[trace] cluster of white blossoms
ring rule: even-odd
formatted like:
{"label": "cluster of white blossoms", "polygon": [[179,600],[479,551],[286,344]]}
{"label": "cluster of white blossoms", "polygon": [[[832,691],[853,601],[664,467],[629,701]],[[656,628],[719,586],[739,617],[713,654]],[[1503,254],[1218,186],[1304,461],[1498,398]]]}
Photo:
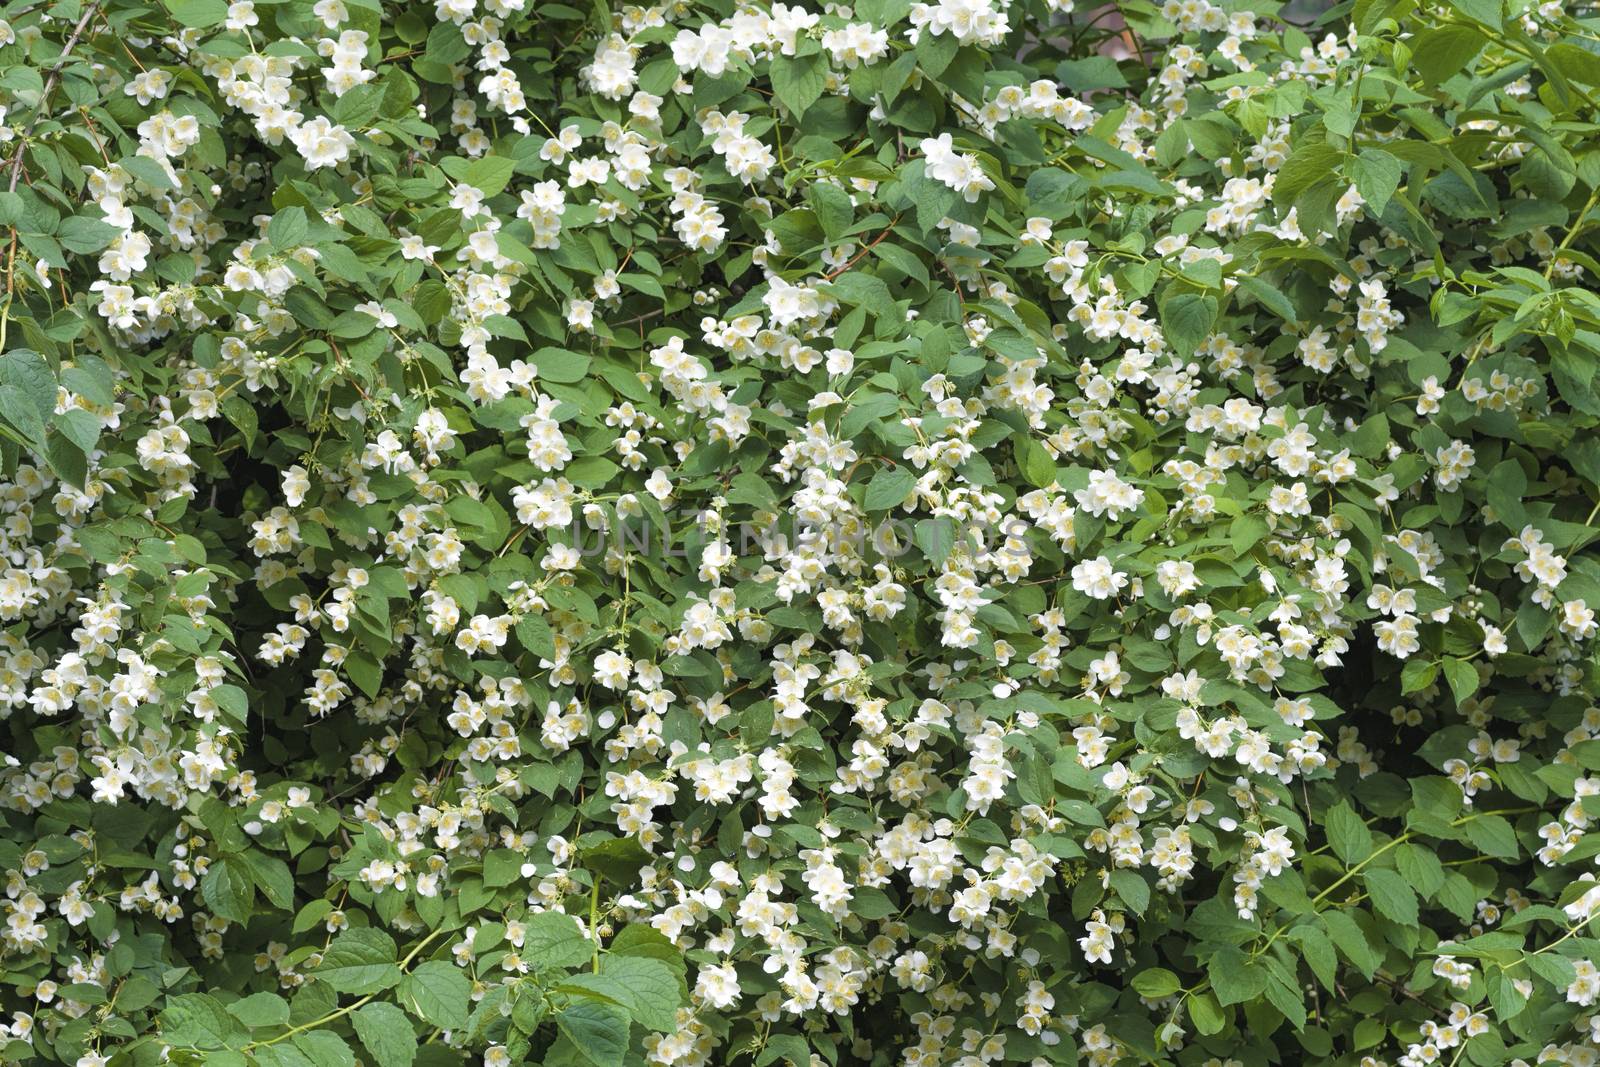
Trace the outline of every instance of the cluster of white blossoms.
{"label": "cluster of white blossoms", "polygon": [[950,133],[945,133],[936,138],[923,139],[919,147],[926,159],[927,174],[962,194],[963,199],[969,203],[976,203],[982,194],[995,188],[993,181],[984,174],[978,157],[974,154],[958,152],[954,149]]}
{"label": "cluster of white blossoms", "polygon": [[[653,1067],[789,1061],[941,1065],[1294,1062],[1359,1052],[1363,1066],[1595,1061],[1600,1052],[1595,807],[1600,790],[1595,443],[1592,153],[1566,149],[1593,57],[1568,43],[1543,65],[1487,42],[1488,23],[1413,11],[1396,45],[1366,23],[1316,40],[1262,9],[1175,0],[1079,54],[1061,1],[668,4],[587,10],[509,0],[314,4],[170,4],[58,82],[59,121],[19,123],[46,85],[36,72],[0,74],[0,139],[26,142],[28,183],[0,199],[12,241],[0,367],[0,810],[0,986],[18,991],[0,1050],[101,1067],[128,1045],[132,1062],[299,1063],[258,1053],[326,1023],[374,1047],[370,1021],[331,993],[331,940],[355,930],[411,944],[394,959],[463,993],[462,1018],[423,1033],[484,1067],[567,1056],[586,1033]],[[192,1049],[156,998],[188,994],[191,968],[228,1028],[279,992],[295,1002],[292,1033]],[[73,33],[53,12],[26,10],[0,51]],[[604,968],[631,954],[671,970],[670,989],[639,991]],[[1518,11],[1532,42],[1569,23],[1556,2]],[[428,987],[413,969],[392,1006],[403,1020]],[[1501,73],[1454,95],[1482,49]]]}
{"label": "cluster of white blossoms", "polygon": [[912,3],[909,15],[912,28],[908,35],[914,44],[922,34],[938,35],[948,34],[962,43],[980,46],[998,46],[1003,42],[1011,26],[1008,15],[1011,0],[940,0],[936,4]]}

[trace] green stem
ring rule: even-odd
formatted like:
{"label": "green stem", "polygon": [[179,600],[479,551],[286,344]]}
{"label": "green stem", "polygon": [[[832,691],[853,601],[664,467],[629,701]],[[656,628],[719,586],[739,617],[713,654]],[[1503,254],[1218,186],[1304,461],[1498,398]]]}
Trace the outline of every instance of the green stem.
{"label": "green stem", "polygon": [[[253,1049],[278,1043],[299,1033],[314,1029],[354,1011],[379,996],[377,991],[359,999],[351,1004],[312,1021],[292,1028],[271,1038],[247,1044],[240,1051],[247,1052]],[[421,952],[423,948],[443,931],[435,931],[422,939],[399,964],[401,971]]]}
{"label": "green stem", "polygon": [[600,954],[598,928],[599,877],[596,872],[592,877],[589,919],[589,932],[595,943],[595,948],[592,960],[592,969],[594,973],[599,973],[600,967]]}
{"label": "green stem", "polygon": [[[1313,910],[1340,887],[1349,881],[1374,860],[1388,851],[1412,838],[1415,834],[1410,830],[1405,830],[1348,870],[1311,900]],[[1461,826],[1478,818],[1493,815],[1508,815],[1521,814],[1541,810],[1535,806],[1475,812],[1450,822],[1451,827]],[[1299,920],[1298,915],[1294,920],[1276,928],[1260,947],[1252,951],[1249,958],[1252,962],[1260,957],[1285,933]],[[1202,978],[1196,985],[1183,991],[1185,998],[1199,994],[1210,987],[1209,978]]]}
{"label": "green stem", "polygon": [[1563,239],[1552,254],[1543,275],[1546,281],[1550,280],[1562,253],[1568,249],[1581,231],[1589,213],[1600,200],[1600,187],[1597,187],[1590,195]]}

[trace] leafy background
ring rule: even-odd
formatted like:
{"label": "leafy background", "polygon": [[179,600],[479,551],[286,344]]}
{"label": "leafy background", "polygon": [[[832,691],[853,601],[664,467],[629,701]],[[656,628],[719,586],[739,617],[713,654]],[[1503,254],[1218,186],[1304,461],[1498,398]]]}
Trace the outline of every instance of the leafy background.
{"label": "leafy background", "polygon": [[665,6],[70,0],[7,5],[0,39],[6,290],[0,309],[0,621],[1,1060],[77,1064],[335,1065],[737,1063],[1589,1063],[1595,1055],[1595,690],[1600,322],[1593,286],[1600,22],[1587,4],[1362,0],[1312,15],[1253,0],[1071,9],[1058,1]]}

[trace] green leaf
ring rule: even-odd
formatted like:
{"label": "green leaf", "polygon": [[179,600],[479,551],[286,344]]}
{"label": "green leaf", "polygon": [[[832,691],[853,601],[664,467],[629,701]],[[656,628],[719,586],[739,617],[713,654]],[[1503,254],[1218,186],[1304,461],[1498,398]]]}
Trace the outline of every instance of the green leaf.
{"label": "green leaf", "polygon": [[[554,661],[557,657],[555,639],[549,625],[540,616],[528,614],[518,621],[516,628],[517,638],[525,649],[545,659]],[[518,861],[518,877],[520,874],[520,855]]]}
{"label": "green leaf", "polygon": [[1378,868],[1365,870],[1362,876],[1375,909],[1385,917],[1404,926],[1416,926],[1418,919],[1418,902],[1414,890],[1396,871]]}
{"label": "green leaf", "polygon": [[309,221],[304,209],[298,205],[291,205],[282,209],[275,214],[268,226],[267,237],[274,247],[286,251],[296,250],[304,243],[309,233]]}
{"label": "green leaf", "polygon": [[521,868],[526,859],[519,853],[509,849],[494,849],[485,856],[483,879],[486,887],[495,888],[509,885],[521,877]]}
{"label": "green leaf", "polygon": [[167,1043],[177,1047],[203,1049],[219,1049],[244,1042],[245,1034],[239,1023],[212,997],[203,993],[189,993],[173,997],[161,1012],[158,1021],[162,1039]]}
{"label": "green leaf", "polygon": [[852,222],[855,210],[849,193],[839,186],[824,180],[812,184],[807,190],[807,199],[811,204],[824,231],[831,240],[837,240]]}
{"label": "green leaf", "polygon": [[917,255],[895,243],[886,241],[881,241],[872,246],[872,254],[912,280],[924,285],[929,284],[930,278],[927,268]]}
{"label": "green leaf", "polygon": [[1310,922],[1304,922],[1294,927],[1289,935],[1301,948],[1304,959],[1319,982],[1330,991],[1334,991],[1337,974],[1337,960],[1333,945],[1322,929]]}
{"label": "green leaf", "polygon": [[1600,396],[1594,389],[1597,366],[1596,358],[1585,351],[1554,343],[1551,352],[1551,375],[1562,398],[1574,408],[1588,415],[1600,416]]}
{"label": "green leaf", "polygon": [[775,1062],[781,1058],[790,1067],[811,1067],[811,1048],[803,1037],[793,1034],[772,1034],[767,1037],[764,1048],[755,1061],[756,1067],[764,1067]]}
{"label": "green leaf", "polygon": [[1375,952],[1358,923],[1347,913],[1337,910],[1331,910],[1319,914],[1334,945],[1362,974],[1370,979],[1382,961],[1382,956]]}
{"label": "green leaf", "polygon": [[798,118],[820,98],[826,85],[827,67],[825,56],[819,51],[809,55],[790,57],[776,54],[771,61],[771,84],[774,96],[787,107],[792,114]]}
{"label": "green leaf", "polygon": [[1474,817],[1463,824],[1463,831],[1476,849],[1483,854],[1507,860],[1517,860],[1522,854],[1514,828],[1506,819],[1498,815],[1486,814]]}
{"label": "green leaf", "polygon": [[1160,307],[1162,327],[1166,339],[1176,352],[1183,356],[1191,356],[1212,332],[1217,312],[1217,299],[1207,294],[1181,293],[1167,299]]}
{"label": "green leaf", "polygon": [[88,461],[86,451],[75,442],[52,430],[46,437],[46,461],[51,470],[68,483],[79,488],[84,488],[88,475]]}
{"label": "green leaf", "polygon": [[[310,1058],[297,1040],[263,1046],[252,1051],[254,1062],[262,1067],[318,1067],[317,1062]],[[209,1059],[206,1067],[210,1067]]]}
{"label": "green leaf", "polygon": [[253,1028],[260,1027],[287,1025],[290,1017],[290,1006],[282,997],[270,992],[258,992],[227,1005],[226,1010],[245,1025]]}
{"label": "green leaf", "polygon": [[1325,826],[1328,841],[1337,855],[1348,865],[1354,865],[1371,855],[1374,845],[1372,834],[1362,820],[1346,802],[1341,801],[1327,812]]}
{"label": "green leaf", "polygon": [[1115,869],[1110,874],[1110,886],[1135,914],[1142,915],[1148,906],[1150,899],[1149,883],[1138,872],[1128,869]]}
{"label": "green leaf", "polygon": [[889,510],[899,506],[910,495],[916,484],[916,473],[908,466],[881,467],[867,484],[863,506],[869,512]]}
{"label": "green leaf", "polygon": [[522,956],[537,968],[562,968],[571,967],[591,960],[595,951],[594,943],[585,938],[579,924],[570,916],[556,912],[540,912],[527,918]]}
{"label": "green leaf", "polygon": [[932,233],[938,225],[954,207],[961,195],[945,183],[925,177],[923,160],[917,159],[907,165],[903,172],[902,183],[907,196],[915,206],[917,225],[924,233]]}
{"label": "green leaf", "polygon": [[17,348],[0,355],[0,417],[30,442],[42,448],[45,438],[45,428],[53,415],[57,396],[57,387],[53,374],[38,353],[24,348]]}
{"label": "green leaf", "polygon": [[243,923],[249,920],[254,899],[254,886],[248,868],[240,858],[215,860],[209,867],[201,882],[201,895],[207,906],[218,917],[234,922]]}
{"label": "green leaf", "polygon": [[1203,992],[1187,998],[1185,1002],[1190,1018],[1198,1032],[1203,1035],[1215,1035],[1223,1030],[1227,1022],[1227,1017],[1220,1006],[1217,998],[1209,992]]}
{"label": "green leaf", "polygon": [[1062,60],[1055,68],[1056,77],[1075,92],[1109,88],[1129,88],[1129,83],[1121,72],[1115,59],[1106,54],[1078,59]]}
{"label": "green leaf", "polygon": [[1181,987],[1178,977],[1171,971],[1158,967],[1144,970],[1134,977],[1131,983],[1134,989],[1143,997],[1154,1000],[1169,996]]}
{"label": "green leaf", "polygon": [[291,931],[297,934],[302,933],[322,923],[329,912],[333,910],[332,902],[324,898],[318,898],[303,906],[297,914]]}
{"label": "green leaf", "polygon": [[222,0],[162,0],[176,22],[183,26],[202,29],[217,25],[225,21],[228,15],[228,5]]}
{"label": "green leaf", "polygon": [[1262,540],[1270,531],[1266,521],[1260,514],[1242,514],[1230,524],[1228,533],[1229,543],[1236,557],[1243,558],[1248,556],[1252,548]]}
{"label": "green leaf", "polygon": [[63,383],[72,391],[98,405],[111,405],[115,399],[111,369],[99,359],[90,355],[79,356],[74,366],[65,368],[62,372]]}
{"label": "green leaf", "polygon": [[686,963],[681,952],[673,942],[651,926],[639,922],[625,927],[613,937],[607,948],[608,954],[642,956],[660,960],[680,974],[686,971]]}
{"label": "green leaf", "polygon": [[343,1038],[325,1029],[296,1034],[293,1040],[295,1046],[305,1053],[314,1067],[355,1067],[356,1060],[353,1051]]}
{"label": "green leaf", "polygon": [[1301,317],[1294,305],[1280,289],[1253,276],[1243,275],[1238,278],[1239,288],[1287,323],[1298,323]]}
{"label": "green leaf", "polygon": [[1529,999],[1518,988],[1512,975],[1504,972],[1496,972],[1486,976],[1490,1004],[1494,1009],[1496,1017],[1501,1021],[1507,1021],[1519,1015],[1529,1003]]}
{"label": "green leaf", "polygon": [[563,470],[563,474],[576,485],[590,489],[599,489],[610,483],[620,470],[619,466],[602,456],[586,456],[575,459]]}
{"label": "green leaf", "polygon": [[894,315],[896,306],[887,286],[880,278],[859,270],[851,270],[829,284],[829,292],[843,303],[864,308],[875,316],[881,317]]}
{"label": "green leaf", "polygon": [[363,1044],[372,1055],[378,1067],[410,1067],[416,1057],[418,1046],[417,1036],[410,1021],[400,1009],[390,1003],[378,1001],[366,1004],[351,1015],[352,1025]]}
{"label": "green leaf", "polygon": [[918,64],[929,78],[938,78],[949,67],[959,50],[960,42],[954,33],[936,34],[924,31],[918,39],[915,49]]}
{"label": "green leaf", "polygon": [[1404,879],[1424,898],[1432,897],[1444,882],[1444,872],[1440,861],[1433,852],[1422,846],[1406,843],[1397,847],[1394,852],[1396,867]]}
{"label": "green leaf", "polygon": [[358,650],[346,658],[342,666],[350,679],[369,697],[375,698],[382,691],[382,667],[366,650]]}
{"label": "green leaf", "polygon": [[1442,662],[1442,668],[1452,693],[1458,704],[1468,699],[1477,691],[1479,684],[1479,675],[1477,669],[1472,663],[1459,659],[1447,657]]}
{"label": "green leaf", "polygon": [[311,973],[340,993],[363,995],[389,988],[400,980],[401,972],[395,961],[398,957],[394,941],[384,932],[368,927],[360,927],[344,931],[334,940],[323,954],[322,961]]}
{"label": "green leaf", "polygon": [[1325,143],[1307,143],[1297,147],[1279,169],[1275,177],[1272,195],[1273,202],[1286,207],[1293,204],[1306,189],[1336,173],[1345,157],[1345,153]]}
{"label": "green leaf", "polygon": [[1291,986],[1275,977],[1271,977],[1267,982],[1264,991],[1267,1001],[1281,1013],[1297,1031],[1302,1029],[1307,1021],[1307,1014],[1304,1004],[1304,995],[1299,988]]}
{"label": "green leaf", "polygon": [[253,882],[275,907],[287,910],[293,908],[294,888],[294,877],[288,866],[281,859],[259,852],[249,852],[241,855]]}
{"label": "green leaf", "polygon": [[1354,436],[1352,448],[1356,455],[1375,460],[1385,450],[1392,439],[1391,425],[1383,412],[1376,412],[1361,423]]}
{"label": "green leaf", "polygon": [[134,154],[125,156],[118,161],[119,165],[137,180],[158,190],[171,190],[176,188],[164,167],[151,158],[141,155]]}
{"label": "green leaf", "polygon": [[586,377],[591,360],[586,356],[559,348],[547,347],[536,350],[528,360],[536,369],[541,380],[565,384],[580,382]]}
{"label": "green leaf", "polygon": [[1593,86],[1600,86],[1600,56],[1593,51],[1573,43],[1558,42],[1549,46],[1545,53],[1546,59],[1570,80]]}
{"label": "green leaf", "polygon": [[1265,964],[1251,963],[1239,949],[1229,946],[1218,951],[1207,963],[1207,972],[1213,990],[1220,1004],[1224,1006],[1250,1001],[1263,993],[1267,980],[1268,974]]}
{"label": "green leaf", "polygon": [[1503,23],[1503,0],[1446,0],[1447,4],[1461,15],[1496,30],[1501,30]]}
{"label": "green leaf", "polygon": [[620,1006],[601,1001],[584,999],[576,1002],[556,1015],[557,1027],[571,1042],[587,1061],[597,1067],[621,1067],[629,1043],[629,1017]]}
{"label": "green leaf", "polygon": [[1031,436],[1018,433],[1015,439],[1016,460],[1020,471],[1030,484],[1036,487],[1045,488],[1054,484],[1057,478],[1057,471],[1054,461],[1047,450]]}
{"label": "green leaf", "polygon": [[243,1053],[231,1051],[212,1052],[205,1059],[206,1067],[251,1067],[251,1062]]}
{"label": "green leaf", "polygon": [[954,525],[948,517],[939,517],[919,521],[913,531],[914,542],[932,564],[941,566],[949,556],[954,546]]}
{"label": "green leaf", "polygon": [[662,961],[651,957],[606,953],[601,958],[600,976],[615,982],[627,993],[620,1001],[628,1010],[633,1019],[648,1029],[665,1032],[673,1030],[677,1024],[677,1011],[687,1000],[683,974]]}
{"label": "green leaf", "polygon": [[1428,661],[1416,658],[1408,659],[1402,671],[1401,680],[1401,690],[1404,695],[1422,691],[1432,685],[1438,674],[1440,665],[1437,661]]}
{"label": "green leaf", "polygon": [[1572,960],[1554,954],[1530,953],[1523,957],[1523,962],[1527,968],[1550,985],[1558,989],[1563,989],[1572,983],[1575,977],[1575,969]]}
{"label": "green leaf", "polygon": [[1456,75],[1467,72],[1472,61],[1483,49],[1487,40],[1477,28],[1466,25],[1445,25],[1417,34],[1411,62],[1429,86],[1437,85]]}
{"label": "green leaf", "polygon": [[[215,686],[209,693],[222,711],[236,722],[243,725],[246,721],[248,712],[248,696],[240,687],[230,684]],[[279,904],[280,907],[290,907],[290,903]]]}
{"label": "green leaf", "polygon": [[403,978],[397,990],[397,1000],[424,1021],[442,1029],[456,1030],[467,1025],[471,992],[471,982],[462,971],[451,963],[435,960],[419,964]]}
{"label": "green leaf", "polygon": [[460,179],[465,183],[479,190],[486,197],[494,196],[503,191],[509,183],[514,173],[516,164],[515,160],[498,156],[484,156],[469,163],[461,172]]}
{"label": "green leaf", "polygon": [[1353,177],[1358,192],[1366,202],[1372,215],[1381,215],[1385,209],[1403,177],[1402,163],[1393,155],[1380,149],[1368,148],[1361,151],[1353,166]]}
{"label": "green leaf", "polygon": [[87,254],[101,251],[124,232],[121,228],[87,216],[74,216],[63,220],[56,234],[57,239],[66,250],[80,254]]}

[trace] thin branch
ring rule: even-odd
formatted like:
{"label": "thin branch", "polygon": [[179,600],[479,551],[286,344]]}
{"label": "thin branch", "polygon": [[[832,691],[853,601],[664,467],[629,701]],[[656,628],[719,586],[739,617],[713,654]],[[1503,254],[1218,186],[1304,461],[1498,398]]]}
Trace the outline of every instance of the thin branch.
{"label": "thin branch", "polygon": [[11,161],[8,191],[14,192],[20,179],[25,151],[34,130],[43,115],[50,96],[73,50],[89,23],[99,11],[100,1],[96,0],[86,7],[68,38],[58,59],[49,72],[34,113]]}
{"label": "thin branch", "polygon": [[884,229],[844,265],[825,276],[824,280],[830,282],[850,269],[888,236],[901,217],[901,213],[896,215]]}

